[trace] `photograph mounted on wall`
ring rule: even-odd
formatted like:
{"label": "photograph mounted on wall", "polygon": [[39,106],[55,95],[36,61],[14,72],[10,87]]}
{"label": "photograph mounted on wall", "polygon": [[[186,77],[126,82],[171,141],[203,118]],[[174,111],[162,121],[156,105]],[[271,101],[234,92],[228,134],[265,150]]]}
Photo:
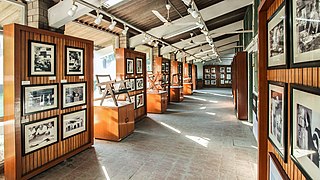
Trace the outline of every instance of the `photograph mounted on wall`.
{"label": "photograph mounted on wall", "polygon": [[308,87],[299,85],[292,85],[291,88],[291,120],[292,126],[291,141],[291,156],[294,161],[307,178],[312,179],[320,179],[320,158],[319,160],[320,152],[320,111],[319,107],[320,103],[320,90],[317,88]]}
{"label": "photograph mounted on wall", "polygon": [[144,106],[144,94],[143,93],[141,94],[136,95],[136,99],[135,104],[136,102],[136,107],[139,108],[143,106]]}
{"label": "photograph mounted on wall", "polygon": [[32,152],[58,142],[59,141],[58,136],[58,116],[54,117],[53,117],[41,120],[24,123],[23,122],[21,132],[22,134],[22,154],[25,155]]}
{"label": "photograph mounted on wall", "polygon": [[211,85],[216,85],[216,80],[211,80]]}
{"label": "photograph mounted on wall", "polygon": [[216,74],[211,74],[211,79],[216,79]]}
{"label": "photograph mounted on wall", "polygon": [[143,78],[137,78],[136,81],[136,90],[140,90],[144,89],[144,87]]}
{"label": "photograph mounted on wall", "polygon": [[231,73],[231,67],[227,67],[227,71],[226,69],[227,73]]}
{"label": "photograph mounted on wall", "polygon": [[86,114],[86,109],[68,113],[62,115],[62,138],[63,140],[67,138],[78,134],[82,132],[86,131],[87,121]]}
{"label": "photograph mounted on wall", "polygon": [[28,70],[29,76],[55,76],[56,72],[55,73],[56,67],[55,68],[56,63],[56,46],[55,44],[36,41],[29,40],[29,66]]}
{"label": "photograph mounted on wall", "polygon": [[210,73],[210,69],[205,69],[205,73]]}
{"label": "photograph mounted on wall", "polygon": [[286,14],[285,5],[283,5],[280,10],[276,12],[268,23],[268,68],[286,68],[287,63],[286,54],[286,43],[285,45],[286,40],[285,31],[286,31],[285,18]]}
{"label": "photograph mounted on wall", "polygon": [[134,72],[134,60],[132,59],[126,59],[126,70],[127,74],[133,74]]}
{"label": "photograph mounted on wall", "polygon": [[136,109],[136,105],[135,96],[130,96],[131,102],[133,103],[134,107],[134,109]]}
{"label": "photograph mounted on wall", "polygon": [[215,67],[212,67],[211,69],[211,73],[215,73]]}
{"label": "photograph mounted on wall", "polygon": [[129,89],[131,90],[129,91],[134,91],[135,89],[135,82],[136,84],[135,79],[127,79],[128,81],[126,83],[126,88]]}
{"label": "photograph mounted on wall", "polygon": [[286,156],[287,158],[287,151],[286,153],[287,145],[287,114],[286,116],[287,108],[287,100],[286,102],[287,96],[286,97],[287,91],[287,86],[285,83],[269,82],[268,89],[268,95],[269,93],[268,100],[268,137],[271,142],[285,162],[287,161]]}
{"label": "photograph mounted on wall", "polygon": [[84,49],[80,48],[68,47],[66,47],[66,56],[65,67],[65,71],[66,75],[84,75]]}
{"label": "photograph mounted on wall", "polygon": [[86,82],[81,82],[77,83],[66,83],[62,84],[62,109],[86,104]]}
{"label": "photograph mounted on wall", "polygon": [[292,58],[291,67],[302,67],[315,66],[319,66],[320,56],[320,36],[319,17],[319,13],[320,9],[319,2],[315,0],[297,0],[293,2],[293,19],[293,47],[294,57]]}
{"label": "photograph mounted on wall", "polygon": [[205,80],[205,85],[210,85],[210,80]]}
{"label": "photograph mounted on wall", "polygon": [[205,79],[210,79],[211,75],[210,77],[210,74],[205,74]]}
{"label": "photograph mounted on wall", "polygon": [[46,111],[59,108],[58,107],[58,84],[47,84],[43,85],[26,85],[22,86],[22,116],[35,113],[40,112]]}
{"label": "photograph mounted on wall", "polygon": [[138,74],[142,74],[143,72],[143,59],[139,58],[136,58],[136,73]]}
{"label": "photograph mounted on wall", "polygon": [[275,155],[273,153],[269,152],[269,179],[272,180],[290,180],[288,176],[282,167],[280,163],[277,159]]}
{"label": "photograph mounted on wall", "polygon": [[223,79],[225,79],[225,74],[220,74],[220,78]]}
{"label": "photograph mounted on wall", "polygon": [[220,73],[225,73],[225,67],[220,67]]}

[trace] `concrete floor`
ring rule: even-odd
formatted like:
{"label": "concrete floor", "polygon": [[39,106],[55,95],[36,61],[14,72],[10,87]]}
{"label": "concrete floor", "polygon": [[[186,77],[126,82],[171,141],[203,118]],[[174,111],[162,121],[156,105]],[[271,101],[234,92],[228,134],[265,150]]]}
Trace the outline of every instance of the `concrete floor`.
{"label": "concrete floor", "polygon": [[249,180],[250,179],[256,179],[257,153],[256,144],[250,126],[237,120],[234,113],[230,89],[209,89],[196,92],[193,96],[187,96],[183,102],[171,104],[166,114],[159,115],[149,114],[147,118],[137,124],[135,132],[120,143],[96,140],[95,145],[91,148],[35,177],[34,179],[61,179],[65,180],[84,179],[109,179],[113,180],[124,179],[132,179],[136,180],[151,179],[222,179],[230,180],[237,179]]}

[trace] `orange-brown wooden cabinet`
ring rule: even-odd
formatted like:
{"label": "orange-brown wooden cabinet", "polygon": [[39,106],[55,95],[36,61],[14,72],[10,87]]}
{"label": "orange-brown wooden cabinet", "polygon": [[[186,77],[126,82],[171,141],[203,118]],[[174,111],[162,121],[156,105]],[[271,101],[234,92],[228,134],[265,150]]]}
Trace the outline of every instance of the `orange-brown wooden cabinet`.
{"label": "orange-brown wooden cabinet", "polygon": [[134,132],[134,107],[133,103],[121,102],[117,102],[120,104],[116,106],[107,103],[101,106],[95,104],[94,111],[94,125],[95,123],[94,132],[94,138],[115,141],[120,141],[129,135]]}
{"label": "orange-brown wooden cabinet", "polygon": [[183,86],[171,86],[170,89],[170,101],[173,102],[179,102],[183,101],[184,97],[183,96]]}
{"label": "orange-brown wooden cabinet", "polygon": [[150,113],[164,113],[166,111],[168,102],[168,96],[166,91],[161,91],[158,93],[148,92],[147,95],[147,100],[148,98],[147,105],[147,112]]}
{"label": "orange-brown wooden cabinet", "polygon": [[193,83],[183,83],[183,94],[186,95],[192,95],[193,93]]}

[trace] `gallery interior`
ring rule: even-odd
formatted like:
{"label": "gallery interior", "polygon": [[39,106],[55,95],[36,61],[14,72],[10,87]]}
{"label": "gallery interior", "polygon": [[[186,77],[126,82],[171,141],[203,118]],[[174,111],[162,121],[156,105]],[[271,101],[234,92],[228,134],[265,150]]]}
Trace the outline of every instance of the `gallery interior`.
{"label": "gallery interior", "polygon": [[0,0],[0,179],[35,179],[135,180],[154,179],[263,180],[320,180],[320,0]]}

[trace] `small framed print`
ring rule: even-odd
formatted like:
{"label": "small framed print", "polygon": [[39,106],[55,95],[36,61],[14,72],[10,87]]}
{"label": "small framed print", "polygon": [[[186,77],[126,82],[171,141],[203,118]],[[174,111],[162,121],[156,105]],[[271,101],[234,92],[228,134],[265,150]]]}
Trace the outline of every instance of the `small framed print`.
{"label": "small framed print", "polygon": [[222,79],[220,82],[221,85],[224,85],[225,83],[224,79],[223,81]]}
{"label": "small framed print", "polygon": [[52,117],[40,120],[34,121],[29,122],[21,124],[22,144],[22,152],[23,156],[24,156],[30,153],[41,149],[58,142],[59,141],[58,124],[58,116],[54,116],[56,117]]}
{"label": "small framed print", "polygon": [[211,80],[211,85],[216,85],[216,80]]}
{"label": "small framed print", "polygon": [[205,79],[210,79],[210,74],[205,74]]}
{"label": "small framed print", "polygon": [[291,87],[291,157],[303,174],[305,175],[306,179],[320,179],[320,147],[320,108],[319,110],[320,102],[320,89],[316,88],[292,84]]}
{"label": "small framed print", "polygon": [[129,89],[131,90],[129,91],[134,91],[135,90],[135,86],[136,84],[135,79],[131,78],[133,79],[127,79],[128,81],[126,84],[126,88]]}
{"label": "small framed print", "polygon": [[140,90],[144,89],[144,85],[143,78],[137,78],[136,81],[136,90]]}
{"label": "small framed print", "polygon": [[57,109],[58,107],[58,84],[45,84],[41,85],[23,85],[22,88],[22,116],[50,110]]}
{"label": "small framed print", "polygon": [[143,106],[144,106],[144,94],[142,93],[137,95],[136,96],[136,102],[135,100],[136,104],[136,107],[137,109]]}
{"label": "small framed print", "polygon": [[227,67],[227,71],[226,69],[227,73],[231,73],[231,67]]}
{"label": "small framed print", "polygon": [[29,56],[29,60],[28,65],[29,63],[28,71],[28,75],[31,76],[55,76],[56,74],[56,45],[51,43],[39,42],[41,41],[28,40],[29,45],[28,50]]}
{"label": "small framed print", "polygon": [[211,74],[211,79],[216,79],[216,74]]}
{"label": "small framed print", "polygon": [[82,109],[82,110],[66,113],[62,115],[62,140],[64,140],[68,138],[76,135],[87,130],[87,113],[86,109]]}
{"label": "small framed print", "polygon": [[285,1],[280,8],[279,8],[268,22],[267,27],[268,25],[268,34],[267,32],[268,38],[268,62],[267,60],[268,65],[268,69],[283,68],[287,68],[286,45],[286,34],[285,36],[286,28],[286,8]]}
{"label": "small framed print", "polygon": [[220,67],[220,73],[225,73],[225,67]]}
{"label": "small framed print", "polygon": [[205,80],[205,85],[210,85],[210,80]]}
{"label": "small framed print", "polygon": [[134,109],[136,109],[136,105],[135,96],[130,96],[131,102],[133,103],[134,107]]}
{"label": "small framed print", "polygon": [[293,34],[291,46],[293,50],[293,56],[291,59],[291,67],[319,67],[320,59],[320,47],[319,40],[320,36],[319,21],[319,17],[318,13],[320,10],[319,2],[315,0],[309,1],[311,0],[296,0],[292,2],[292,10],[290,16],[292,20],[290,29]]}
{"label": "small framed print", "polygon": [[227,74],[226,77],[227,80],[231,80],[231,74]]}
{"label": "small framed print", "polygon": [[287,162],[287,84],[283,83],[269,81],[268,88],[268,138],[272,144],[278,152],[284,161],[285,162]]}
{"label": "small framed print", "polygon": [[215,73],[216,72],[215,67],[212,67],[211,69],[211,73]]}
{"label": "small framed print", "polygon": [[223,79],[225,79],[225,74],[220,74],[220,78]]}
{"label": "small framed print", "polygon": [[84,49],[82,48],[78,48],[66,46],[65,51],[66,55],[65,68],[65,74],[68,76],[72,76],[77,75],[81,76],[84,75]]}
{"label": "small framed print", "polygon": [[62,84],[62,109],[68,108],[81,105],[85,105],[86,103],[86,82],[76,82],[74,83],[68,83]]}
{"label": "small framed print", "polygon": [[133,74],[134,72],[134,60],[132,59],[126,59],[126,70],[127,74]]}
{"label": "small framed print", "polygon": [[210,69],[207,69],[206,67],[205,72],[206,73],[210,73]]}
{"label": "small framed print", "polygon": [[136,58],[136,73],[138,74],[142,74],[143,72],[143,59],[139,58]]}
{"label": "small framed print", "polygon": [[268,179],[271,180],[291,180],[285,172],[280,163],[277,159],[275,155],[273,153],[269,152],[268,157],[269,155],[269,174]]}

